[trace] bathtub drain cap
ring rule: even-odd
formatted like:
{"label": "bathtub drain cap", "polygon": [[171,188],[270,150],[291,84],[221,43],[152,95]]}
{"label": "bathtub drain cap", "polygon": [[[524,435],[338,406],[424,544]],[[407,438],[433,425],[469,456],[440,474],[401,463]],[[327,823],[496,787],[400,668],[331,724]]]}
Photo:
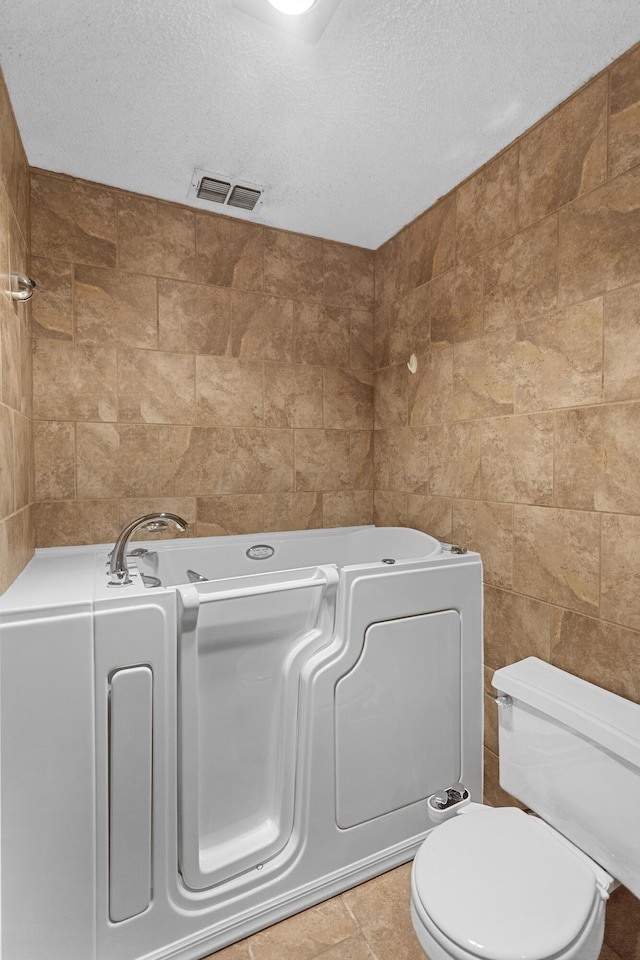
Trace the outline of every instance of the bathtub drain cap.
{"label": "bathtub drain cap", "polygon": [[263,560],[271,558],[275,552],[275,548],[270,545],[262,544],[258,544],[252,546],[246,550],[246,556],[251,559],[258,560]]}

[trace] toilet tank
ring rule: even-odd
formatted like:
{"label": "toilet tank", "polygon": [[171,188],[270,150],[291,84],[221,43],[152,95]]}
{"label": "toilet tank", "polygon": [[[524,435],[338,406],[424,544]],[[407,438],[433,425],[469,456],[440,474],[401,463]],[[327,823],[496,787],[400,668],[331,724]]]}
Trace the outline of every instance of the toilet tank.
{"label": "toilet tank", "polygon": [[494,673],[493,684],[506,699],[499,703],[500,782],[502,788],[526,805],[595,860],[640,898],[640,705],[634,703],[532,657],[500,669]]}

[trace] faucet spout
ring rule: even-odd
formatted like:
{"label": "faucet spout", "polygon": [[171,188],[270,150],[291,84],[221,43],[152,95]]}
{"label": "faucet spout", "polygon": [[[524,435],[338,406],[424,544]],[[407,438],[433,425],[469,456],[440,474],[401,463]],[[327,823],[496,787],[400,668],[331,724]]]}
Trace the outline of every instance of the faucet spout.
{"label": "faucet spout", "polygon": [[110,557],[109,573],[111,578],[107,586],[125,586],[132,583],[127,564],[127,548],[130,540],[137,531],[143,529],[155,531],[166,529],[170,523],[183,533],[188,527],[187,521],[175,514],[164,512],[157,512],[148,514],[130,521],[123,526]]}

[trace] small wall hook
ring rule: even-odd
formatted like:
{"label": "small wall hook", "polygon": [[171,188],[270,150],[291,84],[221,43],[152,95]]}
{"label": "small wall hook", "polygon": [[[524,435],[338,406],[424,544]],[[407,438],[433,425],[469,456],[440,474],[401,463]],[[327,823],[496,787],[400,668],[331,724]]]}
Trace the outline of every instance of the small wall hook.
{"label": "small wall hook", "polygon": [[21,273],[12,273],[10,279],[10,295],[14,300],[21,301],[25,301],[31,299],[36,289],[36,282],[32,279]]}
{"label": "small wall hook", "polygon": [[409,370],[412,374],[416,373],[418,365],[418,361],[416,355],[412,353],[408,362],[407,361],[407,366]]}

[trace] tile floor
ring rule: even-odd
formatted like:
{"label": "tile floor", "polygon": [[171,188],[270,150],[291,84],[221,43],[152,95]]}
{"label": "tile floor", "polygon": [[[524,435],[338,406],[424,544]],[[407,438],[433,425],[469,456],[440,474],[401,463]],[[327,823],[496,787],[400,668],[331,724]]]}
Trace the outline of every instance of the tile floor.
{"label": "tile floor", "polygon": [[319,956],[324,960],[426,960],[412,929],[410,914],[410,864],[405,864],[327,901],[272,926],[211,956],[215,960],[310,960]]}
{"label": "tile floor", "polygon": [[[427,960],[413,931],[410,916],[410,864],[406,864],[255,934],[204,959],[209,960],[321,960]],[[624,960],[617,953],[604,945],[599,960]]]}

